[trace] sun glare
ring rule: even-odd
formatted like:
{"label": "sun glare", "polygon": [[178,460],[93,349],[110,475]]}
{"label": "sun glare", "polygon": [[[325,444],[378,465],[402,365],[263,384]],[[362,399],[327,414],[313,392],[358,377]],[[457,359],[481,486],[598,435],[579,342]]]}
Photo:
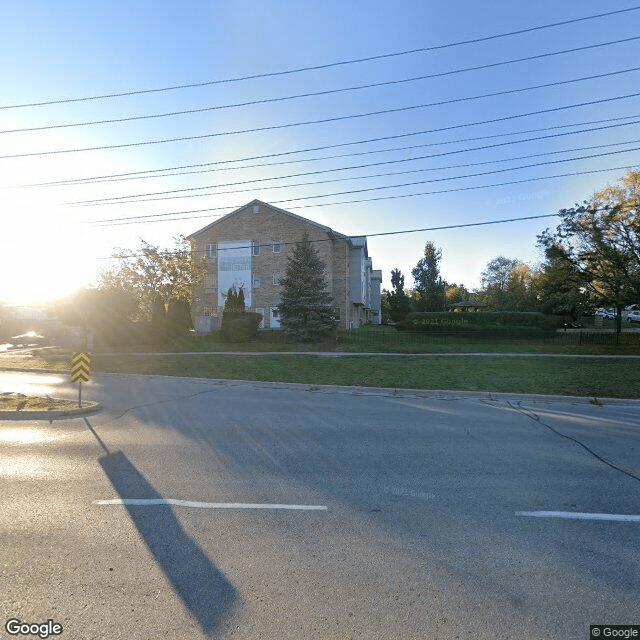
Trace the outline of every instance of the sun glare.
{"label": "sun glare", "polygon": [[20,304],[41,303],[60,298],[72,292],[90,280],[93,273],[92,266],[90,275],[83,266],[85,248],[80,247],[75,253],[73,246],[83,234],[76,232],[75,236],[67,224],[46,214],[31,210],[3,222],[2,237],[2,250],[0,254],[0,300],[9,304]]}
{"label": "sun glare", "polygon": [[0,429],[0,442],[17,445],[22,444],[30,444],[38,442],[49,442],[60,438],[61,436],[51,432],[44,431],[38,428],[16,427]]}

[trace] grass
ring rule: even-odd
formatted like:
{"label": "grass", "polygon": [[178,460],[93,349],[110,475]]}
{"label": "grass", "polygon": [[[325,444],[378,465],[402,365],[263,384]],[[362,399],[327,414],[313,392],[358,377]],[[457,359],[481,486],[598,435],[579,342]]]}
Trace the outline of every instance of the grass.
{"label": "grass", "polygon": [[637,360],[588,359],[492,356],[382,356],[357,356],[327,357],[310,355],[228,356],[221,355],[199,356],[124,356],[114,357],[97,355],[95,359],[95,370],[122,373],[134,373],[211,378],[337,385],[448,390],[550,394],[604,397],[640,398],[640,380]]}
{"label": "grass", "polygon": [[[640,362],[634,359],[607,359],[534,357],[541,353],[565,355],[615,355],[640,354],[640,336],[630,344],[612,345],[559,344],[554,341],[481,339],[461,336],[419,336],[397,333],[385,328],[367,327],[348,334],[349,344],[329,343],[303,346],[307,349],[343,352],[340,357],[288,354],[283,350],[302,351],[301,346],[270,342],[264,339],[244,345],[218,343],[214,341],[187,341],[178,347],[172,346],[165,351],[204,351],[211,355],[112,355],[97,353],[92,354],[93,371],[316,384],[350,385],[379,387],[572,395],[596,398],[601,397],[640,398]],[[0,356],[0,367],[44,368],[69,371],[69,352],[49,348],[32,351],[32,355],[17,354]],[[216,351],[284,351],[271,355],[216,355]],[[456,355],[474,353],[506,354],[511,353],[532,354],[528,357]],[[375,352],[388,354],[384,356],[354,355],[358,353]],[[411,352],[442,355],[393,355]]]}
{"label": "grass", "polygon": [[614,344],[615,336],[611,334],[599,334],[600,339],[605,338],[613,344],[593,344],[594,339],[579,341],[580,335],[575,333],[560,333],[546,339],[508,338],[489,338],[482,336],[398,332],[387,327],[364,327],[348,333],[349,341],[341,350],[348,352],[403,353],[529,353],[533,354],[546,353],[590,355],[640,355],[640,333],[627,331],[623,333],[618,344]]}

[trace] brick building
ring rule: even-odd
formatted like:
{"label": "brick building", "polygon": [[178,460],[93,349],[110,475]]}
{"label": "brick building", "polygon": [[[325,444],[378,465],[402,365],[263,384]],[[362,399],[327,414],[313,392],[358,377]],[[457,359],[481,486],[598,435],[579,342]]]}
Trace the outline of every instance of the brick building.
{"label": "brick building", "polygon": [[354,328],[368,322],[379,324],[381,320],[380,301],[381,271],[372,269],[372,260],[368,255],[366,237],[348,237],[322,225],[260,201],[255,200],[188,236],[195,254],[206,256],[207,270],[202,287],[195,292],[192,313],[197,333],[206,333],[219,328],[227,290],[233,286],[244,289],[246,309],[263,314],[262,329],[277,329],[280,325],[276,308],[280,300],[279,278],[286,272],[287,256],[306,231],[326,267],[327,290],[333,299],[340,326],[345,329]]}

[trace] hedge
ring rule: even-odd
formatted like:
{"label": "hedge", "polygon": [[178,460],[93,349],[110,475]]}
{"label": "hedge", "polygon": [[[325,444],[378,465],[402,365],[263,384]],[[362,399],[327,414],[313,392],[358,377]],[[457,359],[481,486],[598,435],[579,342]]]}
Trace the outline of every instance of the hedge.
{"label": "hedge", "polygon": [[554,333],[559,324],[558,318],[537,312],[483,312],[462,313],[450,312],[415,312],[408,314],[404,320],[396,324],[397,329],[403,331],[415,331],[457,333],[475,333],[480,332],[494,335],[505,334],[537,337]]}

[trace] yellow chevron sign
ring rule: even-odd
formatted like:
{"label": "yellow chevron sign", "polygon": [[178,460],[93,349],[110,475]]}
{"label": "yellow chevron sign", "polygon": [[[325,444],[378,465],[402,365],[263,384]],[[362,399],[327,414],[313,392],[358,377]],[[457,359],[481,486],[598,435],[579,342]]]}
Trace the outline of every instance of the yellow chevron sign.
{"label": "yellow chevron sign", "polygon": [[90,377],[90,356],[85,352],[73,354],[71,364],[71,378],[72,382],[81,381],[88,381]]}

